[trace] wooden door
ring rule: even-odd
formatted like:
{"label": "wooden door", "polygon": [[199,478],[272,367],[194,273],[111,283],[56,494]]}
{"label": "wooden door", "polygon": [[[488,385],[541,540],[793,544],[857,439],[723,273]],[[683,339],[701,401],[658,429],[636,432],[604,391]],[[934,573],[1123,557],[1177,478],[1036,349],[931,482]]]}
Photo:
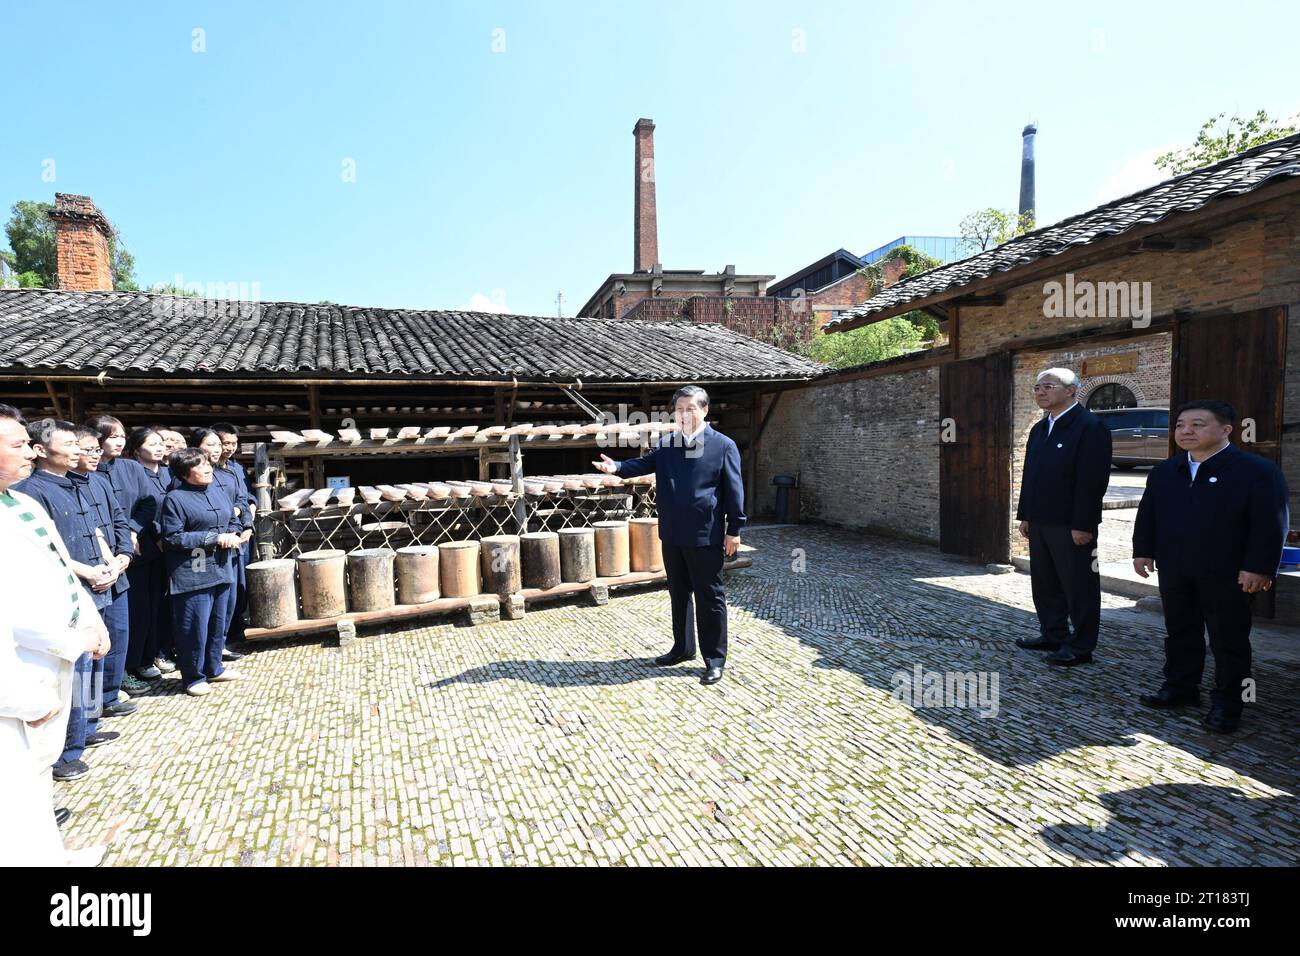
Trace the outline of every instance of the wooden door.
{"label": "wooden door", "polygon": [[1012,365],[1010,353],[999,353],[985,357],[950,363],[941,367],[940,400],[940,551],[961,555],[985,562],[1007,563],[1010,556],[1010,442]]}
{"label": "wooden door", "polygon": [[[1177,407],[1192,399],[1219,399],[1231,403],[1239,419],[1229,440],[1247,451],[1259,454],[1281,465],[1287,311],[1283,306],[1249,312],[1179,318],[1174,325],[1173,340],[1169,454],[1180,451],[1174,441]],[[1271,591],[1254,596],[1253,611],[1262,618],[1275,617],[1275,593]]]}
{"label": "wooden door", "polygon": [[[1239,419],[1230,439],[1244,449],[1269,458],[1280,465],[1283,412],[1283,385],[1286,357],[1286,308],[1278,307],[1250,312],[1179,318],[1174,325],[1169,440],[1169,455],[1179,450],[1173,439],[1176,410],[1181,404],[1194,399],[1220,399],[1231,403]],[[1253,441],[1243,442],[1242,437],[1253,437]]]}

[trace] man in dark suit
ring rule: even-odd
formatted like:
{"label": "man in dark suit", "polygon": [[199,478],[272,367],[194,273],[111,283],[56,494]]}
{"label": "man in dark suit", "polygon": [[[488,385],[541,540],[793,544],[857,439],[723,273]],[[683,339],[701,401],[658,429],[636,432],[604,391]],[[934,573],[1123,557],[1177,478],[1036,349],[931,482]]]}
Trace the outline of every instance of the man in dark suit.
{"label": "man in dark suit", "polygon": [[1203,723],[1213,731],[1229,734],[1238,727],[1243,707],[1243,688],[1251,673],[1251,594],[1271,590],[1289,525],[1288,492],[1282,472],[1272,461],[1239,449],[1228,441],[1237,417],[1231,404],[1215,400],[1190,401],[1178,410],[1174,438],[1181,451],[1155,467],[1149,476],[1136,519],[1133,542],[1135,571],[1144,578],[1157,568],[1166,628],[1164,683],[1157,693],[1139,698],[1146,707],[1168,708],[1199,703],[1199,688],[1205,660],[1205,631],[1215,660],[1216,673],[1211,708]]}
{"label": "man in dark suit", "polygon": [[1020,533],[1029,540],[1032,594],[1040,625],[1040,637],[1015,641],[1023,649],[1052,651],[1048,663],[1066,667],[1090,662],[1100,634],[1100,576],[1096,559],[1096,539],[1111,466],[1111,435],[1106,425],[1076,401],[1078,378],[1069,368],[1050,368],[1038,374],[1034,388],[1035,401],[1046,414],[1029,432],[1017,516]]}
{"label": "man in dark suit", "polygon": [[704,389],[687,385],[674,394],[674,414],[681,430],[665,436],[643,456],[617,463],[604,454],[593,465],[604,473],[631,478],[655,472],[657,483],[658,534],[661,540],[671,604],[674,639],[672,651],[654,660],[660,666],[693,660],[696,648],[687,616],[694,599],[696,629],[706,665],[701,683],[708,685],[721,681],[727,653],[727,611],[722,579],[723,560],[735,554],[746,519],[739,453],[735,442],[705,423],[710,400]]}

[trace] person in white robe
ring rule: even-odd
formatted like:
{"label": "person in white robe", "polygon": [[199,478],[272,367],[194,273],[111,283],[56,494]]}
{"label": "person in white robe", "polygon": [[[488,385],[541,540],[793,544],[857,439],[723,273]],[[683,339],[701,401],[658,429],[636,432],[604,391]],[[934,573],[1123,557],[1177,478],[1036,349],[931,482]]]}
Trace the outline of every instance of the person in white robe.
{"label": "person in white robe", "polygon": [[30,474],[34,455],[20,417],[11,406],[0,405],[0,866],[97,865],[106,849],[102,846],[67,852],[54,818],[51,768],[64,746],[76,659],[87,651],[101,658],[109,649],[109,634],[79,580],[72,573],[66,548],[44,510],[29,497],[8,489]]}

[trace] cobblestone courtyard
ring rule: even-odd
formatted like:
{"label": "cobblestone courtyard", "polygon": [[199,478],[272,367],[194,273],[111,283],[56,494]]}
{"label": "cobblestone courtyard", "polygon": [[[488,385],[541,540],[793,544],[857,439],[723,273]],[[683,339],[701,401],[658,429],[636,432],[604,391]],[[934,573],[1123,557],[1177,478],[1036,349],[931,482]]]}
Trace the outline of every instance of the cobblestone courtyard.
{"label": "cobblestone courtyard", "polygon": [[[1136,696],[1159,685],[1160,618],[1108,595],[1097,663],[1061,672],[1013,645],[1014,638],[1035,633],[1028,578],[946,559],[932,549],[834,530],[802,527],[755,529],[746,536],[755,567],[729,574],[731,655],[725,681],[701,688],[698,666],[658,670],[643,664],[670,644],[666,591],[617,592],[603,609],[576,603],[535,605],[522,621],[470,628],[439,619],[428,626],[365,636],[342,650],[307,639],[258,646],[238,667],[248,676],[204,698],[186,698],[167,680],[137,715],[107,723],[123,740],[88,752],[92,775],[56,789],[59,803],[76,811],[66,833],[72,845],[111,841],[106,865],[173,864],[1098,864],[1294,864],[1300,861],[1300,810],[1296,802],[1299,668],[1282,633],[1256,662],[1259,699],[1236,736],[1222,739],[1200,730],[1201,709],[1159,714],[1140,707]],[[916,708],[895,698],[896,673],[913,674],[982,671],[999,679],[996,717],[968,708]]]}

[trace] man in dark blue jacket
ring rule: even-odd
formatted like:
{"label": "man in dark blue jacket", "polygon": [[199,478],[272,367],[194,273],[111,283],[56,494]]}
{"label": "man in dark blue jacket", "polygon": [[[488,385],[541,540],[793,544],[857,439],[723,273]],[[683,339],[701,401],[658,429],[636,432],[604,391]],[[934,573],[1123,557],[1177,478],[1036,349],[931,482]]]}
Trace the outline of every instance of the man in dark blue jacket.
{"label": "man in dark blue jacket", "polygon": [[600,471],[624,478],[656,473],[658,523],[672,611],[674,642],[672,650],[654,661],[660,665],[670,665],[694,659],[696,647],[687,620],[690,603],[694,599],[696,629],[706,665],[702,683],[708,685],[721,681],[727,653],[727,612],[721,572],[725,559],[735,554],[740,542],[739,533],[746,522],[739,452],[734,442],[705,423],[710,399],[703,388],[688,385],[674,393],[674,413],[681,430],[667,434],[643,456],[618,463],[602,454],[600,462],[592,462]]}
{"label": "man in dark blue jacket", "polygon": [[[80,463],[75,424],[49,418],[31,422],[27,429],[38,458],[32,476],[12,486],[33,499],[46,511],[68,550],[72,569],[85,589],[89,602],[107,622],[114,599],[114,585],[129,563],[132,551],[129,539],[119,540],[118,533],[126,527],[101,516],[96,495],[107,496],[107,487],[92,486],[89,475],[72,471]],[[86,748],[114,742],[120,735],[116,732],[98,730],[103,678],[104,660],[85,653],[77,662],[64,751],[53,769],[54,780],[77,780],[91,769],[82,758]]]}
{"label": "man in dark blue jacket", "polygon": [[1029,540],[1031,587],[1040,626],[1040,638],[1016,640],[1022,648],[1055,652],[1047,660],[1054,665],[1071,666],[1090,662],[1099,637],[1101,599],[1099,568],[1095,560],[1097,534],[1111,467],[1111,435],[1106,425],[1076,401],[1078,378],[1070,369],[1052,368],[1038,374],[1034,388],[1035,401],[1046,414],[1029,432],[1017,515],[1020,533]]}
{"label": "man in dark blue jacket", "polygon": [[1238,727],[1251,671],[1251,594],[1269,590],[1276,574],[1289,525],[1288,492],[1281,470],[1271,461],[1233,446],[1228,440],[1236,421],[1235,410],[1225,401],[1203,400],[1186,403],[1177,413],[1174,438],[1181,451],[1155,467],[1148,478],[1136,519],[1133,541],[1135,571],[1144,578],[1157,569],[1166,629],[1164,683],[1157,693],[1140,698],[1147,707],[1166,708],[1199,703],[1199,688],[1205,661],[1205,631],[1215,660],[1216,675],[1211,708],[1204,721],[1211,730],[1229,734]]}

